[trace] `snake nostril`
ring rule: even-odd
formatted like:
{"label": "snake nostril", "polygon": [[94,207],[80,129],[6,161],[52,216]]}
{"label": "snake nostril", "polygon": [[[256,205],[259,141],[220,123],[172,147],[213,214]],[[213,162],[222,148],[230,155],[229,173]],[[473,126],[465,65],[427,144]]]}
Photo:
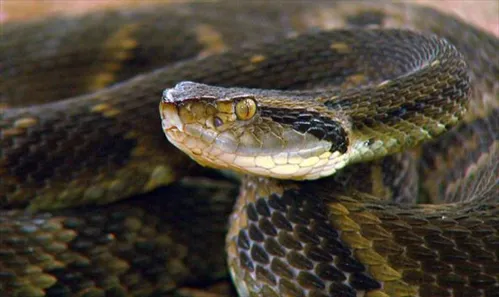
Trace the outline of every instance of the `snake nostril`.
{"label": "snake nostril", "polygon": [[219,127],[223,125],[223,120],[218,117],[214,117],[213,122],[214,126],[218,128]]}

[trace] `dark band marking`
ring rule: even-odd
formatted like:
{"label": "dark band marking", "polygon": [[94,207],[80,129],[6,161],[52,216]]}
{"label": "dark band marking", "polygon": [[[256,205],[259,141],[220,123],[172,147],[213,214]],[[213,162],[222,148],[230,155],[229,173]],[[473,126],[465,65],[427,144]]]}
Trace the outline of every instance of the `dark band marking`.
{"label": "dark band marking", "polygon": [[59,118],[46,120],[28,129],[25,137],[19,136],[16,140],[20,145],[5,148],[0,152],[5,156],[6,164],[10,175],[15,177],[22,181],[31,182],[37,185],[41,185],[52,180],[70,181],[77,175],[86,171],[90,171],[97,176],[100,169],[119,168],[129,161],[133,150],[137,145],[138,141],[110,128],[118,125],[113,118],[106,118],[96,113],[90,112],[81,116],[79,120],[66,118],[64,114],[60,114]]}
{"label": "dark band marking", "polygon": [[[312,287],[321,296],[341,296],[336,294],[340,292],[342,296],[355,296],[355,290],[366,291],[377,289],[381,287],[381,283],[368,273],[365,265],[357,260],[350,249],[342,240],[329,219],[328,207],[315,191],[305,190],[286,190],[281,197],[275,194],[268,197],[255,197],[256,201],[247,203],[245,211],[248,219],[248,225],[240,230],[235,240],[237,244],[237,252],[240,258],[241,269],[253,275],[259,281],[266,281],[273,290],[278,291],[274,282],[257,272],[267,265],[273,274],[279,276],[283,279],[292,278],[295,272],[299,280],[294,288],[298,296]],[[271,256],[273,259],[270,265],[266,264]],[[254,254],[255,249],[260,252]]]}
{"label": "dark band marking", "polygon": [[[428,105],[423,102],[408,102],[397,106],[393,106],[393,107],[383,111],[372,112],[370,116],[362,115],[360,116],[354,113],[351,115],[354,128],[361,126],[373,127],[381,123],[388,125],[392,125],[402,120],[409,120],[418,113],[427,114],[424,108],[428,108]],[[351,100],[330,100],[323,103],[328,109],[340,111],[347,111],[353,108]]]}
{"label": "dark band marking", "polygon": [[387,114],[389,118],[398,118],[403,119],[409,115],[414,113],[419,112],[423,113],[425,108],[426,108],[426,104],[422,102],[409,102],[411,103],[406,103],[401,105],[400,107],[390,110]]}
{"label": "dark band marking", "polygon": [[354,123],[361,123],[366,126],[372,127],[380,123],[391,125],[395,124],[400,121],[410,120],[414,116],[419,113],[425,113],[424,110],[426,106],[423,102],[412,102],[403,104],[397,107],[392,108],[384,112],[380,112],[374,116],[366,118],[351,117]]}
{"label": "dark band marking", "polygon": [[262,108],[260,112],[262,117],[270,117],[273,121],[290,126],[295,130],[304,133],[309,133],[321,140],[325,140],[331,142],[332,145],[330,149],[331,152],[338,151],[342,153],[347,151],[349,140],[346,132],[340,123],[315,113],[302,110],[287,110],[272,108]]}

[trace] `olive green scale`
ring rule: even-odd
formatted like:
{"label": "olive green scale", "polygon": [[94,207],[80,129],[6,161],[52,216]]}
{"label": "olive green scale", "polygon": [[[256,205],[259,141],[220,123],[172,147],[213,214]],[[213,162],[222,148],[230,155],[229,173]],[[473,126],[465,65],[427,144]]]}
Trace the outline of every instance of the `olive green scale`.
{"label": "olive green scale", "polygon": [[[58,17],[3,25],[0,50],[0,296],[195,296],[201,292],[227,296],[232,290],[220,291],[219,282],[226,288],[229,277],[225,265],[224,234],[230,270],[240,295],[259,296],[474,296],[496,296],[499,291],[498,151],[498,114],[499,38],[431,9],[407,4],[356,2],[249,2],[187,3],[89,13],[79,17]],[[325,180],[300,183],[245,177],[227,229],[226,222],[238,192],[231,179],[196,165],[164,139],[157,108],[163,90],[185,80],[228,87],[299,89],[336,84],[340,89],[362,85],[366,73],[384,72],[383,64],[361,73],[344,71],[333,80],[319,61],[309,72],[300,72],[299,45],[281,40],[327,27],[346,28],[401,27],[442,36],[462,53],[471,77],[470,99],[463,123],[438,139],[423,145],[417,150],[370,163],[359,164]],[[327,54],[349,52],[353,43],[345,40],[329,40]],[[270,59],[273,53],[289,53],[286,67]],[[353,102],[325,102],[327,108],[340,108]],[[413,205],[416,199],[450,205]],[[267,69],[274,63],[273,71],[282,75],[267,77]],[[190,181],[177,182],[186,175],[196,177]]]}

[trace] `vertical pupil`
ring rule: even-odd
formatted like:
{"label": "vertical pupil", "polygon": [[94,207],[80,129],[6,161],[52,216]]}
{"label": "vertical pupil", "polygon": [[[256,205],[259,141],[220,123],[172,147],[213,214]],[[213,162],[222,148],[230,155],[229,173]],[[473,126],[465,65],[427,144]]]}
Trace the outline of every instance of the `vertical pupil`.
{"label": "vertical pupil", "polygon": [[254,116],[255,108],[255,104],[253,100],[249,99],[244,99],[246,100],[239,101],[236,106],[236,113],[237,117],[241,120],[247,120]]}
{"label": "vertical pupil", "polygon": [[246,101],[243,101],[240,107],[240,111],[242,115],[242,116],[247,117],[248,113],[248,105]]}

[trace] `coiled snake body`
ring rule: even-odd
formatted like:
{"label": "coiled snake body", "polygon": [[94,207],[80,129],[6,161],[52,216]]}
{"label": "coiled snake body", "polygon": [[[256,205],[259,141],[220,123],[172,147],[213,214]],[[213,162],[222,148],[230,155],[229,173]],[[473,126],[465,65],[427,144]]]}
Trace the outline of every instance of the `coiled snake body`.
{"label": "coiled snake body", "polygon": [[[222,257],[224,225],[236,188],[219,174],[197,166],[164,139],[160,124],[171,142],[201,164],[246,173],[232,214],[226,242],[230,272],[240,296],[497,296],[499,291],[499,195],[497,171],[499,142],[498,39],[455,19],[427,8],[391,3],[345,2],[233,3],[223,2],[168,5],[132,11],[109,11],[76,18],[58,18],[5,26],[0,44],[0,179],[0,291],[7,296],[142,296],[186,293],[180,286],[203,286],[226,275]],[[187,174],[211,177],[196,187],[176,183],[152,194],[137,195],[171,183]],[[161,121],[156,107],[165,88],[160,108]],[[342,30],[322,30],[344,26]]]}

